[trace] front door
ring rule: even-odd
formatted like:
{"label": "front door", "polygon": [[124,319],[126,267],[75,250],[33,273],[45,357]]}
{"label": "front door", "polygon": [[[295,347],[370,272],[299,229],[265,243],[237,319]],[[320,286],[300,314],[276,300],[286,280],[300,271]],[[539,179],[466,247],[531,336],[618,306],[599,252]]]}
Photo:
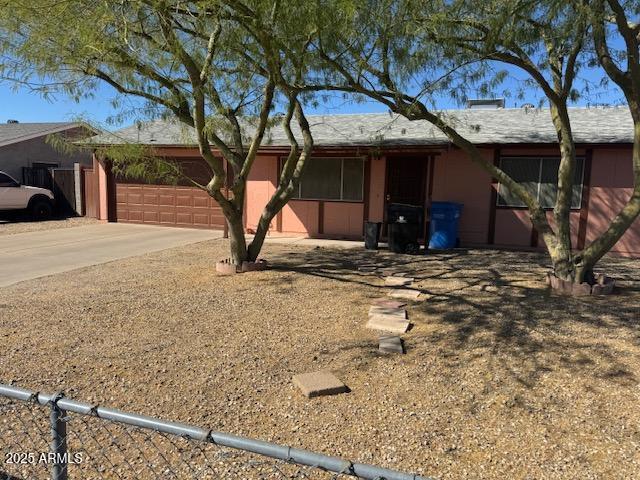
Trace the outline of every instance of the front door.
{"label": "front door", "polygon": [[411,205],[422,206],[425,204],[425,186],[426,188],[428,158],[422,157],[392,157],[387,159],[387,180],[386,203],[399,203]]}
{"label": "front door", "polygon": [[398,203],[425,207],[426,195],[428,157],[424,156],[420,157],[402,156],[404,157],[387,157],[387,180],[385,196],[385,220],[386,218],[386,206],[390,203]]}

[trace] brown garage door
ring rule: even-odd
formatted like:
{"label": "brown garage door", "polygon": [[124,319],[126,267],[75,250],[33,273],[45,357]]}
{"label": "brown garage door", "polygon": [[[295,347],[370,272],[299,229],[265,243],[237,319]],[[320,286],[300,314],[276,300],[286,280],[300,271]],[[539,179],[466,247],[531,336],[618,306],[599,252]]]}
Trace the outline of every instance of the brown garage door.
{"label": "brown garage door", "polygon": [[118,222],[129,222],[172,226],[223,229],[224,225],[224,218],[221,209],[213,199],[206,193],[196,187],[120,183],[116,181],[116,217]]}

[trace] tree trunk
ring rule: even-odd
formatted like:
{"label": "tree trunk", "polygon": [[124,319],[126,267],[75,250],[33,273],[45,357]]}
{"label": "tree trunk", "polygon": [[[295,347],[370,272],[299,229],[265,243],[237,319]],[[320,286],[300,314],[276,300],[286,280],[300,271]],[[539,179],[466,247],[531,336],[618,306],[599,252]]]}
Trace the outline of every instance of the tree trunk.
{"label": "tree trunk", "polygon": [[247,257],[248,261],[255,262],[262,248],[267,233],[272,220],[280,209],[271,209],[268,204],[260,219],[254,237],[247,250]]}
{"label": "tree trunk", "polygon": [[554,274],[563,280],[574,281],[576,271],[573,258],[571,235],[570,212],[573,193],[573,184],[576,161],[576,153],[566,104],[557,105],[552,103],[550,107],[552,121],[556,129],[560,151],[560,162],[558,170],[557,196],[554,208],[556,242],[550,252],[553,262]]}
{"label": "tree trunk", "polygon": [[229,229],[229,237],[231,258],[234,264],[241,266],[243,261],[249,260],[248,255],[243,222],[242,215],[235,212],[229,215],[225,214],[226,219]]}
{"label": "tree trunk", "polygon": [[[254,237],[248,248],[247,257],[249,261],[256,261],[261,250],[272,220],[282,209],[292,197],[293,193],[297,187],[313,150],[313,138],[311,134],[310,127],[300,104],[295,96],[291,95],[289,107],[283,125],[291,146],[290,152],[281,172],[278,187],[266,205],[260,217]],[[290,122],[295,113],[304,141],[302,151],[300,151],[298,143],[291,129]]]}

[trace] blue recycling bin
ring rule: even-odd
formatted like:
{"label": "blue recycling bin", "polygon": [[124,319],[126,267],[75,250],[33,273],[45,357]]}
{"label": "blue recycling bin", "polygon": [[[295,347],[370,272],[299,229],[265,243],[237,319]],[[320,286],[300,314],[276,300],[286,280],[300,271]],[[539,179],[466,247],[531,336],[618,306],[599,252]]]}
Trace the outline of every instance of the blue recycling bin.
{"label": "blue recycling bin", "polygon": [[458,231],[458,224],[463,205],[458,203],[450,202],[432,202],[431,207],[429,249],[450,249],[457,247]]}

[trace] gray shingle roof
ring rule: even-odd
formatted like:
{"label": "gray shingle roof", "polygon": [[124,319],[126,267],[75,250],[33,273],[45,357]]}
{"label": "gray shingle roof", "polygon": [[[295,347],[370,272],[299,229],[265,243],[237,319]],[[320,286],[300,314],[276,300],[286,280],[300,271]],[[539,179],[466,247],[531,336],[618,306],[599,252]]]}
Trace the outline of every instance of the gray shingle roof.
{"label": "gray shingle roof", "polygon": [[12,123],[0,124],[0,146],[3,146],[62,131],[80,126],[77,122],[52,122],[48,123]]}
{"label": "gray shingle roof", "polygon": [[[425,121],[410,121],[403,117],[384,113],[364,114],[310,115],[308,118],[316,146],[357,146],[380,145],[390,146],[421,145],[440,145],[448,143],[447,138],[431,124]],[[466,138],[477,144],[557,143],[557,138],[548,109],[488,109],[450,110],[442,112]],[[574,136],[577,143],[633,143],[633,125],[628,107],[592,107],[569,109]],[[156,120],[150,122],[94,137],[90,141],[99,144],[141,143],[151,145],[195,145],[193,130],[171,121]],[[276,126],[270,130],[263,143],[264,146],[289,146],[283,128]]]}

